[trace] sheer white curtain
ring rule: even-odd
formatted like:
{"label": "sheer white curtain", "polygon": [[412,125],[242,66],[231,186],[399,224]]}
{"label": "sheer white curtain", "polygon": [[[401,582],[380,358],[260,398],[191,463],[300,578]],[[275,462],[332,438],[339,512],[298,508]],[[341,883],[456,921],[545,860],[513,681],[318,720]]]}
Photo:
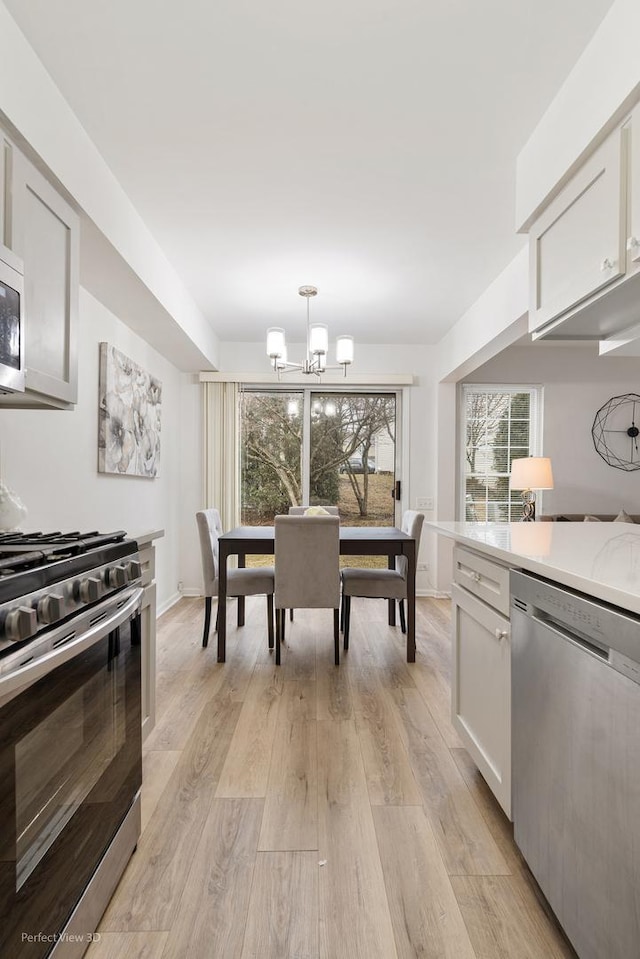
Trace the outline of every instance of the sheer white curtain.
{"label": "sheer white curtain", "polygon": [[239,421],[238,384],[231,382],[204,382],[203,387],[203,432],[204,494],[206,508],[214,507],[219,510],[224,530],[229,530],[240,523],[239,467]]}

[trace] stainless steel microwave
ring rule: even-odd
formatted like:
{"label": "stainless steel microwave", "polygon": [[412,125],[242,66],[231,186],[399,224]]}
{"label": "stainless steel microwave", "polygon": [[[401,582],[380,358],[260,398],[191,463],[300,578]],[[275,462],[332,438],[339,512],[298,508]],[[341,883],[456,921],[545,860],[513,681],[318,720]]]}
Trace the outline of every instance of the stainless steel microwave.
{"label": "stainless steel microwave", "polygon": [[0,246],[0,393],[25,391],[24,336],[24,273],[22,261],[4,246]]}

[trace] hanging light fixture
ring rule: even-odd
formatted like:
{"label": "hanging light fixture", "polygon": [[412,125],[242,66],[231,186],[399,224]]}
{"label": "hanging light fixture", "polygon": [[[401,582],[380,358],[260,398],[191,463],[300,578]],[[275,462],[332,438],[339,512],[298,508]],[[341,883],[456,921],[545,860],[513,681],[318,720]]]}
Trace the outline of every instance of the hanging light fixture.
{"label": "hanging light fixture", "polygon": [[278,373],[298,371],[319,376],[325,371],[342,368],[346,377],[348,367],[354,360],[354,338],[345,334],[336,338],[336,366],[326,366],[328,350],[328,327],[323,324],[311,324],[309,303],[311,298],[317,295],[318,291],[315,286],[301,286],[297,292],[307,300],[307,321],[306,358],[301,362],[288,362],[284,328],[272,327],[267,330],[267,338],[266,351],[271,360],[274,371]]}

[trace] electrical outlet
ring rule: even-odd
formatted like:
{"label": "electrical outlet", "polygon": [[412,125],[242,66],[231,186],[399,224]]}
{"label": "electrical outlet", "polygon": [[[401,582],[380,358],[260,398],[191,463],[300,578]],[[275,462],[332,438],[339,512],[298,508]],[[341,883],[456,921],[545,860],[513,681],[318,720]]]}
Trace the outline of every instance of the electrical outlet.
{"label": "electrical outlet", "polygon": [[184,586],[183,581],[179,581],[177,585],[178,592],[181,593],[183,592]]}
{"label": "electrical outlet", "polygon": [[417,566],[417,571],[425,572],[429,570],[429,565],[426,563],[418,563]]}
{"label": "electrical outlet", "polygon": [[432,497],[418,497],[416,501],[417,508],[420,509],[433,510],[434,506],[434,501]]}

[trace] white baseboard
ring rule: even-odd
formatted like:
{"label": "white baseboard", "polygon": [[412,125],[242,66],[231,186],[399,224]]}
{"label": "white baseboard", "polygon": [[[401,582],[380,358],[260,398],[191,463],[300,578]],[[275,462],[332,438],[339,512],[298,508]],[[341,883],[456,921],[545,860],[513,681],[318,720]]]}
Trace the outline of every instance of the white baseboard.
{"label": "white baseboard", "polygon": [[180,592],[176,592],[170,597],[161,604],[158,605],[156,611],[156,618],[164,614],[182,598],[182,594]]}
{"label": "white baseboard", "polygon": [[[190,588],[185,588],[180,592],[176,592],[167,600],[157,608],[157,616],[160,616],[166,612],[182,598],[190,598],[203,597],[202,590],[194,587]],[[445,599],[450,599],[452,595],[448,592],[444,592],[433,589],[416,590],[416,596],[419,597]]]}
{"label": "white baseboard", "polygon": [[425,590],[416,590],[416,597],[422,597],[444,599],[451,599],[451,593],[444,591],[440,591],[433,589],[429,589]]}
{"label": "white baseboard", "polygon": [[202,598],[203,594],[202,589],[194,587],[192,588],[186,588],[176,592],[163,603],[157,607],[157,616],[160,616],[169,610],[173,606],[183,598],[187,597],[191,598],[195,597]]}

